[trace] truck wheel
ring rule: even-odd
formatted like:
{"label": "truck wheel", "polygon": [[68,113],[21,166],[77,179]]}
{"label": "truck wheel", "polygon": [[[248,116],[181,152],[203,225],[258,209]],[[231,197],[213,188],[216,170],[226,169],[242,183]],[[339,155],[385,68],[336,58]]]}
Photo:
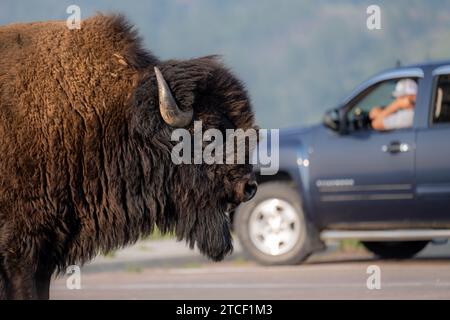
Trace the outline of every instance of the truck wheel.
{"label": "truck wheel", "polygon": [[255,196],[251,201],[241,204],[236,211],[234,219],[234,229],[246,254],[252,258],[263,264],[270,265],[288,265],[297,264],[305,260],[310,253],[308,247],[307,229],[304,214],[301,205],[298,193],[291,182],[268,182],[260,185]]}
{"label": "truck wheel", "polygon": [[384,242],[380,242],[364,241],[363,244],[367,249],[376,255],[382,258],[387,259],[407,259],[412,257],[422,250],[428,243],[428,241],[400,241]]}

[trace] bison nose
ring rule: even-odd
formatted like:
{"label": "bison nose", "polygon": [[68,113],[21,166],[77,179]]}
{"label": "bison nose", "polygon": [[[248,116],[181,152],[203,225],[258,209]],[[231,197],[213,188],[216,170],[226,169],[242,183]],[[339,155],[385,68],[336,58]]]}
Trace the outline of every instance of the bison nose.
{"label": "bison nose", "polygon": [[252,199],[256,193],[257,189],[257,182],[255,181],[251,181],[247,182],[244,188],[244,195],[245,197],[244,202],[248,201]]}

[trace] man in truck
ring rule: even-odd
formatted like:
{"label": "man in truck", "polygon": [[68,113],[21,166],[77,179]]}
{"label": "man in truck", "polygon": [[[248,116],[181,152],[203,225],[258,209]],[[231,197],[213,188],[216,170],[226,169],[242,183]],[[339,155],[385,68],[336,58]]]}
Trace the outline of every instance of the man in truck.
{"label": "man in truck", "polygon": [[383,108],[377,106],[371,109],[369,116],[371,121],[372,128],[379,131],[385,131],[412,127],[414,116],[414,110],[418,86],[415,80],[409,79],[401,79],[396,84],[393,94],[395,100],[387,106]]}

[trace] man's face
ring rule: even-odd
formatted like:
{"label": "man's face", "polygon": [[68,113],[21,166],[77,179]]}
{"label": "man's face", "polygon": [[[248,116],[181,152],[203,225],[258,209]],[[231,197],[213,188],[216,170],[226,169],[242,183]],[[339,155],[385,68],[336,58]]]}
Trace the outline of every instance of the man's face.
{"label": "man's face", "polygon": [[405,95],[397,98],[398,102],[399,101],[403,107],[411,107],[411,108],[415,107],[416,97],[416,95],[412,94],[414,95]]}
{"label": "man's face", "polygon": [[416,95],[406,95],[408,96],[404,96],[408,98],[408,100],[415,104],[416,100]]}

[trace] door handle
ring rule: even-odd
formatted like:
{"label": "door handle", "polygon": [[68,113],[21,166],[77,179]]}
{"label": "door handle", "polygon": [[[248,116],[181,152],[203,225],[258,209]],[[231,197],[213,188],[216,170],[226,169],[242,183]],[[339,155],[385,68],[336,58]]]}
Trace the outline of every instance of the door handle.
{"label": "door handle", "polygon": [[402,143],[398,141],[393,141],[388,145],[383,145],[382,147],[382,151],[386,153],[392,153],[392,154],[408,152],[410,149],[410,148],[409,144],[405,143]]}

